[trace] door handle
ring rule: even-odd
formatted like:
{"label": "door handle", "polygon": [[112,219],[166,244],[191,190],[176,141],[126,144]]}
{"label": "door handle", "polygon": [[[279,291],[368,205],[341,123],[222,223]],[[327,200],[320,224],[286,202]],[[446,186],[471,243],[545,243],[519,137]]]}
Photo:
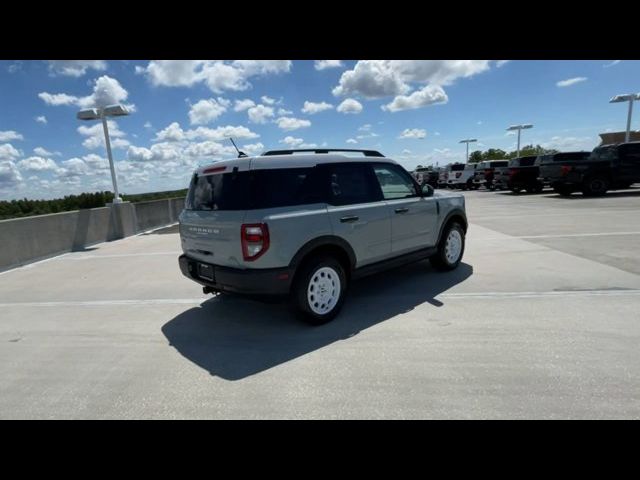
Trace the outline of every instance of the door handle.
{"label": "door handle", "polygon": [[409,208],[405,208],[407,207],[403,208],[399,208],[395,209],[395,213],[398,214],[403,214],[408,212],[409,210]]}
{"label": "door handle", "polygon": [[343,223],[348,223],[357,221],[360,218],[357,216],[347,216],[340,218],[340,222]]}

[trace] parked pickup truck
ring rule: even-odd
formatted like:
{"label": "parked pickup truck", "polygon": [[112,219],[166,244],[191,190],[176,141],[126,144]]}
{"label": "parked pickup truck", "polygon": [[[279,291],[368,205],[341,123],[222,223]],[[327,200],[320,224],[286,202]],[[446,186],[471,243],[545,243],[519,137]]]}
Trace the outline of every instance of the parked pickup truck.
{"label": "parked pickup truck", "polygon": [[491,160],[489,161],[485,161],[478,163],[474,176],[473,182],[477,187],[484,186],[489,189],[494,189],[494,172],[496,168],[506,167],[508,164],[508,160]]}
{"label": "parked pickup truck", "polygon": [[526,156],[510,160],[508,166],[496,169],[494,180],[497,188],[501,189],[505,188],[510,190],[515,193],[520,193],[523,189],[530,193],[538,193],[542,191],[544,184],[538,180],[539,172],[539,168],[536,162],[538,156]]}
{"label": "parked pickup truck", "polygon": [[447,182],[448,187],[453,189],[470,190],[476,188],[473,183],[473,179],[477,164],[472,163],[470,164],[456,164],[452,165]]}
{"label": "parked pickup truck", "polygon": [[566,162],[555,162],[560,165],[551,173],[545,169],[544,174],[556,192],[562,195],[568,195],[579,190],[586,196],[596,196],[603,195],[609,190],[628,188],[632,184],[640,181],[640,142],[631,142],[612,145],[603,145],[595,148],[588,158],[580,161]]}
{"label": "parked pickup truck", "polygon": [[562,182],[559,183],[557,179],[561,178],[561,171],[563,166],[567,166],[576,162],[586,161],[592,153],[587,151],[577,151],[575,152],[563,152],[552,154],[538,156],[537,162],[539,167],[538,181],[544,185],[552,187],[558,193],[558,187],[561,187]]}

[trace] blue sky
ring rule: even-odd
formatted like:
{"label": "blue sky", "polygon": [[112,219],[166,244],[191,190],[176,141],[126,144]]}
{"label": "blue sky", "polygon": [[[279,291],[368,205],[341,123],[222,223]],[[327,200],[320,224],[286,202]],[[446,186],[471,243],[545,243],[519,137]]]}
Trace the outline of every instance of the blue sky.
{"label": "blue sky", "polygon": [[[535,128],[523,132],[523,144],[534,143],[560,150],[591,149],[599,143],[598,133],[623,130],[626,125],[626,105],[607,103],[612,95],[640,91],[640,61],[445,61],[105,61],[0,61],[0,199],[23,198],[50,198],[87,191],[112,189],[101,126],[96,122],[79,122],[74,115],[79,109],[114,103],[126,104],[133,113],[110,124],[114,156],[120,189],[124,194],[184,188],[195,166],[235,155],[227,136],[232,135],[241,148],[252,154],[275,148],[317,146],[378,149],[410,169],[418,165],[464,161],[465,150],[458,140],[469,137],[478,138],[477,149],[498,148],[515,150],[515,138],[504,130],[513,123],[533,123]],[[640,111],[632,122],[632,130],[640,129]]]}

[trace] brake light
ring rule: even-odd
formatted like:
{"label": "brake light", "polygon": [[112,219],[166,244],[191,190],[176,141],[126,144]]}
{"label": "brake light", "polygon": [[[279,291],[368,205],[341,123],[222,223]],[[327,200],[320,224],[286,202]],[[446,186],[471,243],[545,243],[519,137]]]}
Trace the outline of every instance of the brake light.
{"label": "brake light", "polygon": [[457,172],[456,174],[456,178],[457,178],[461,177],[462,173],[461,172]]}
{"label": "brake light", "polygon": [[226,170],[226,166],[220,166],[218,167],[214,167],[206,168],[203,172],[203,174],[207,174],[219,172]]}
{"label": "brake light", "polygon": [[561,175],[566,175],[573,170],[573,167],[571,166],[561,166]]}
{"label": "brake light", "polygon": [[266,252],[269,247],[269,241],[270,243],[268,227],[266,223],[261,223],[259,224],[243,224],[241,227],[241,242],[243,257],[244,261],[254,261]]}
{"label": "brake light", "polygon": [[511,177],[515,176],[515,175],[517,172],[517,170],[515,169],[510,169],[509,172],[509,176]]}

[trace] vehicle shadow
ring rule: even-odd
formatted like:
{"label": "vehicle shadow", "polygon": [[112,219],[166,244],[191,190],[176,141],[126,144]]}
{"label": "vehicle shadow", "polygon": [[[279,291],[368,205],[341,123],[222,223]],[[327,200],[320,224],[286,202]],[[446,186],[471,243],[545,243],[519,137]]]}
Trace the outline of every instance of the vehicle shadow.
{"label": "vehicle shadow", "polygon": [[454,271],[442,273],[435,272],[427,262],[421,262],[366,278],[354,283],[342,311],[336,320],[322,326],[312,327],[300,321],[287,304],[268,304],[228,295],[216,296],[178,315],[163,326],[162,331],[171,346],[187,359],[214,375],[230,381],[242,379],[315,351],[335,342],[347,339],[366,329],[400,314],[405,313],[424,303],[440,307],[443,303],[434,298],[473,275],[473,266],[463,263]]}
{"label": "vehicle shadow", "polygon": [[552,194],[547,197],[550,198],[566,200],[577,200],[581,199],[596,200],[602,200],[607,198],[616,197],[635,197],[640,196],[640,188],[635,188],[631,189],[627,189],[619,191],[608,191],[605,195],[601,196],[586,196],[579,192],[574,192],[573,194],[566,196],[560,195],[553,192],[546,192]]}

